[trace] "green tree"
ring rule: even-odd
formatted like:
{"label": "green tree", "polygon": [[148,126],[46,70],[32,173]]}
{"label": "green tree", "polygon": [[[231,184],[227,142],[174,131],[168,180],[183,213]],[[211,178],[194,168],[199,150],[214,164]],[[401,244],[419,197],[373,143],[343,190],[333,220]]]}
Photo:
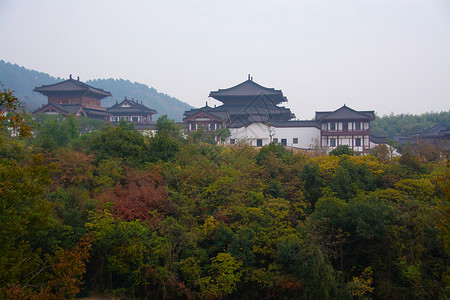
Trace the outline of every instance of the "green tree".
{"label": "green tree", "polygon": [[200,283],[201,295],[205,298],[221,298],[231,294],[236,291],[237,285],[241,279],[241,274],[240,269],[242,265],[242,262],[235,259],[228,253],[219,253],[217,256],[211,259],[210,275],[201,278]]}
{"label": "green tree", "polygon": [[218,128],[215,132],[215,134],[219,139],[222,144],[231,136],[231,133],[229,129],[225,127],[220,127],[222,128]]}
{"label": "green tree", "polygon": [[11,90],[4,88],[2,84],[2,89],[0,89],[0,131],[6,130],[9,131],[13,131],[17,130],[19,135],[23,137],[27,137],[31,136],[31,131],[32,129],[30,119],[27,114],[24,108],[18,99]]}
{"label": "green tree", "polygon": [[95,155],[97,163],[103,160],[114,158],[121,159],[126,164],[135,167],[144,166],[149,160],[149,155],[150,153],[149,146],[143,135],[136,131],[129,128],[128,124],[125,124],[127,128],[121,127],[110,127],[101,132],[94,132],[90,138],[88,152]]}
{"label": "green tree", "polygon": [[343,155],[347,155],[351,156],[354,154],[352,149],[347,145],[340,145],[334,149],[330,151],[330,155],[339,156]]}

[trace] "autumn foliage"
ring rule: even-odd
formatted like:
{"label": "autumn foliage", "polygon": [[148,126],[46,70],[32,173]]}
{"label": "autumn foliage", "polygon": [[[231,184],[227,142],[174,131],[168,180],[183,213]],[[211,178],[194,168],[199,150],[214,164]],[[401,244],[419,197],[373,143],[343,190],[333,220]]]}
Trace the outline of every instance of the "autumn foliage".
{"label": "autumn foliage", "polygon": [[257,150],[247,145],[228,147],[203,143],[201,139],[184,139],[180,128],[166,118],[160,121],[160,132],[152,137],[143,136],[130,125],[123,122],[119,127],[106,127],[100,132],[81,131],[75,118],[41,126],[43,131],[26,140],[2,133],[0,150],[0,299],[68,299],[93,296],[134,299],[446,299],[450,280],[449,189],[449,161],[435,148],[406,149],[399,158],[381,148],[366,156],[352,156],[346,151],[337,151],[330,156],[319,150],[313,155],[291,152],[280,145],[272,144]]}

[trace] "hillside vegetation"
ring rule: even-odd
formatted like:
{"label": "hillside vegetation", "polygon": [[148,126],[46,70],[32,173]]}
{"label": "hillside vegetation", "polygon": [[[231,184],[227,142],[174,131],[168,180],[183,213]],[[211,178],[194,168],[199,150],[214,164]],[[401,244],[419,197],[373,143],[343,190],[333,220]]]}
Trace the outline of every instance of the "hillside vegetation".
{"label": "hillside vegetation", "polygon": [[[143,84],[122,79],[96,79],[84,82],[96,88],[103,89],[112,93],[113,97],[109,97],[102,100],[102,106],[107,107],[112,106],[117,101],[122,101],[125,96],[130,99],[133,98],[137,101],[142,101],[144,105],[158,111],[157,117],[163,115],[168,115],[172,120],[181,121],[184,111],[191,109],[193,107],[186,103],[162,93],[159,92],[155,89]],[[47,74],[27,69],[23,67],[0,60],[0,81],[4,87],[13,90],[26,109],[31,112],[43,105],[47,104],[47,97],[32,91],[36,87],[57,83],[65,79],[59,78],[55,78]]]}
{"label": "hillside vegetation", "polygon": [[257,150],[246,145],[226,147],[203,143],[211,139],[201,131],[185,140],[177,125],[165,117],[158,119],[156,136],[146,138],[125,122],[90,133],[79,120],[69,116],[66,120],[46,119],[32,138],[12,138],[2,130],[0,149],[0,299],[56,299],[92,296],[112,296],[126,299],[398,299],[445,299],[446,287],[450,285],[449,261],[450,247],[449,164],[440,155],[428,156],[412,149],[398,157],[391,157],[387,148],[380,147],[371,156],[355,157],[338,150],[328,157],[315,152],[294,154],[274,143]]}

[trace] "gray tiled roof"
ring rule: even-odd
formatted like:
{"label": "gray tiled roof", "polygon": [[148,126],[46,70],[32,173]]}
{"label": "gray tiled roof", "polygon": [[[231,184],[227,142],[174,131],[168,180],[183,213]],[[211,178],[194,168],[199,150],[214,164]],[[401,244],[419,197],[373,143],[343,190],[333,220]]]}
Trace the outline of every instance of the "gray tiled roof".
{"label": "gray tiled roof", "polygon": [[110,92],[90,86],[78,80],[75,80],[71,78],[69,79],[55,84],[49,85],[42,85],[41,87],[37,87],[32,91],[37,92],[46,95],[51,94],[55,92],[90,92],[99,96],[103,98],[108,97],[113,95]]}

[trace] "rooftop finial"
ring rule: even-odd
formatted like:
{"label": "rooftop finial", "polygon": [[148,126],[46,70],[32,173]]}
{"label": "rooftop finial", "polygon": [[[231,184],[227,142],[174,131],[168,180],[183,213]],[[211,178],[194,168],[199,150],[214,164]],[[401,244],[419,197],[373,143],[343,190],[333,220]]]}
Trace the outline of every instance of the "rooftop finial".
{"label": "rooftop finial", "polygon": [[208,104],[206,100],[206,107],[208,107]]}
{"label": "rooftop finial", "polygon": [[253,81],[253,77],[251,76],[250,80]]}
{"label": "rooftop finial", "polygon": [[72,74],[70,74],[70,79],[72,79]]}
{"label": "rooftop finial", "polygon": [[80,79],[78,75],[77,77],[77,81],[81,80]]}
{"label": "rooftop finial", "polygon": [[250,74],[248,74],[248,80],[252,79],[251,78]]}

